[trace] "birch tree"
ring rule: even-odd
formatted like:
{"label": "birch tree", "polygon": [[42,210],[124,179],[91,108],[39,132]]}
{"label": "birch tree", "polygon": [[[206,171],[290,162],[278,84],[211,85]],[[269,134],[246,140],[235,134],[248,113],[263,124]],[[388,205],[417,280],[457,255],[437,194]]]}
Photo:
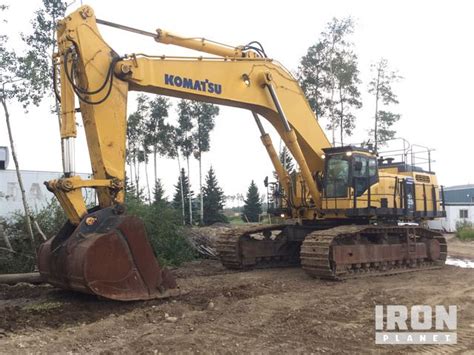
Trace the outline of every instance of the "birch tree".
{"label": "birch tree", "polygon": [[212,104],[197,102],[192,102],[192,115],[195,121],[195,130],[193,134],[194,156],[198,161],[199,165],[199,172],[200,218],[201,225],[205,224],[204,207],[204,196],[202,178],[202,153],[210,151],[210,133],[215,125],[215,118],[219,113],[219,108]]}
{"label": "birch tree", "polygon": [[168,116],[168,110],[171,105],[169,99],[161,96],[158,96],[149,102],[149,111],[147,120],[145,125],[146,127],[145,140],[147,145],[152,147],[154,174],[155,185],[158,180],[158,173],[157,160],[158,156],[166,156],[171,157],[174,155],[173,142],[172,143],[173,136],[172,127],[164,121]]}
{"label": "birch tree", "polygon": [[344,141],[344,135],[351,135],[354,128],[355,117],[353,110],[361,107],[360,94],[358,88],[360,81],[358,77],[358,63],[350,37],[354,30],[354,22],[350,17],[341,19],[333,18],[326,26],[325,31],[321,32],[320,37],[317,42],[308,49],[306,55],[302,57],[298,71],[297,76],[311,108],[318,117],[326,119],[326,128],[331,131],[332,143],[336,145],[336,133],[338,129],[342,145]]}
{"label": "birch tree", "polygon": [[388,61],[382,57],[377,63],[371,65],[372,78],[368,86],[368,92],[374,96],[375,100],[374,128],[370,132],[374,140],[374,148],[377,153],[378,147],[385,144],[387,140],[394,138],[396,131],[391,128],[400,119],[401,115],[389,111],[390,107],[399,103],[397,96],[393,90],[392,85],[402,79],[398,72],[389,68]]}
{"label": "birch tree", "polygon": [[[187,183],[187,191],[191,191],[190,182],[190,166],[189,159],[194,149],[192,133],[193,127],[194,127],[192,119],[192,106],[190,101],[183,99],[179,101],[177,110],[178,116],[178,126],[176,129],[176,139],[177,145],[183,156],[186,160],[187,166],[187,174],[188,178]],[[193,221],[192,197],[188,198],[189,223],[192,225]],[[186,198],[183,187],[181,186],[181,195],[183,199],[183,205]],[[183,185],[184,183],[181,172],[180,173],[180,177],[181,185]],[[179,155],[178,157],[178,163],[179,161]]]}
{"label": "birch tree", "polygon": [[[33,252],[36,252],[36,244],[33,229],[33,225],[35,225],[39,233],[43,234],[37,223],[35,224],[27,202],[25,190],[20,170],[20,165],[15,146],[11,116],[10,115],[9,104],[13,101],[20,103],[25,110],[31,105],[38,105],[41,101],[45,93],[44,82],[41,75],[35,67],[33,62],[27,53],[26,55],[19,55],[8,49],[8,37],[5,35],[0,35],[0,104],[3,110],[9,139],[12,156],[14,163],[22,201],[25,217],[25,221]],[[4,11],[8,8],[4,5],[0,5],[0,11]]]}

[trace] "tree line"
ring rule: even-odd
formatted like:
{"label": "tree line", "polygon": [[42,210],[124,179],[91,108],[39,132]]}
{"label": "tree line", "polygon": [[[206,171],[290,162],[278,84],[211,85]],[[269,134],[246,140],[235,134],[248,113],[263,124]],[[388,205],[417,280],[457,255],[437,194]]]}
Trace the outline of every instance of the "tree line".
{"label": "tree line", "polygon": [[[212,104],[182,99],[177,103],[176,112],[177,118],[174,123],[168,122],[172,105],[170,98],[155,95],[151,97],[141,93],[137,98],[137,109],[128,116],[127,137],[127,168],[128,183],[134,185],[134,194],[140,194],[141,172],[140,166],[144,165],[145,179],[145,199],[151,201],[165,198],[162,184],[159,178],[158,157],[164,157],[176,160],[179,174],[178,181],[172,205],[181,212],[183,224],[192,224],[199,223],[203,225],[226,220],[222,212],[224,204],[224,194],[218,183],[214,169],[210,168],[203,184],[202,162],[204,153],[210,151],[210,133],[215,125],[215,119],[219,113],[219,108]],[[195,197],[191,187],[190,178],[190,158],[197,159],[199,168],[199,191],[197,195],[198,203],[194,203]],[[151,159],[153,163],[153,188],[150,184],[148,169]]]}
{"label": "tree line", "polygon": [[[333,18],[326,26],[316,43],[309,47],[306,54],[302,57],[297,72],[297,77],[312,109],[318,118],[324,119],[327,123],[326,127],[329,131],[333,145],[339,144],[344,145],[344,136],[351,136],[355,127],[356,116],[355,112],[363,106],[360,88],[361,84],[358,58],[351,37],[354,32],[355,24],[351,17],[341,19]],[[374,125],[368,132],[375,150],[394,137],[396,133],[392,126],[400,119],[400,114],[389,111],[399,102],[391,86],[402,78],[396,70],[391,70],[387,59],[382,58],[371,65],[371,78],[366,89],[374,98]]]}

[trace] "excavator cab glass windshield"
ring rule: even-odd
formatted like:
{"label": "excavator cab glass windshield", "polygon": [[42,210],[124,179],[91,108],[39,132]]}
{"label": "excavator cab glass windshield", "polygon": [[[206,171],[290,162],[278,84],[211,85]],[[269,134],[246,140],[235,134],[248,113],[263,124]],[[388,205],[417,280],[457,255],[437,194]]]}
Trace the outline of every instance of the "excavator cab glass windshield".
{"label": "excavator cab glass windshield", "polygon": [[376,182],[377,172],[377,166],[375,158],[370,158],[366,156],[358,155],[354,155],[352,159],[352,167],[353,165],[352,173],[353,185],[355,192],[356,196],[360,196],[367,190],[369,186]]}
{"label": "excavator cab glass windshield", "polygon": [[350,151],[331,155],[327,158],[326,167],[325,197],[330,198],[338,198],[347,197],[349,187],[353,187],[357,196],[361,196],[371,185],[377,181],[377,164],[375,158],[364,155],[357,154]]}
{"label": "excavator cab glass windshield", "polygon": [[343,155],[335,155],[330,157],[327,162],[326,182],[325,189],[325,196],[330,198],[345,197],[347,196],[348,184],[349,180],[350,164],[349,160]]}

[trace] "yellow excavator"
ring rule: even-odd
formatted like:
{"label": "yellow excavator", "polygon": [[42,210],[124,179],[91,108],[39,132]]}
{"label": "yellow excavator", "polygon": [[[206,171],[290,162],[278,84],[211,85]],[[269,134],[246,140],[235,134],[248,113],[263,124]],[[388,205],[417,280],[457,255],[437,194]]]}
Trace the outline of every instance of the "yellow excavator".
{"label": "yellow excavator", "polygon": [[[182,37],[160,29],[153,33],[97,19],[91,6],[82,6],[59,22],[57,31],[58,53],[53,57],[59,83],[58,98],[61,103],[61,132],[65,169],[63,178],[45,183],[49,190],[55,194],[69,220],[57,235],[43,244],[39,251],[39,269],[44,279],[56,286],[116,300],[136,300],[173,296],[179,291],[172,274],[158,264],[141,219],[126,214],[124,203],[127,91],[139,91],[242,108],[252,113],[278,177],[278,182],[272,184],[273,210],[285,223],[230,231],[221,237],[217,247],[223,266],[240,269],[300,264],[305,271],[315,277],[337,280],[356,277],[383,275],[442,267],[447,255],[446,241],[440,234],[423,226],[425,221],[445,215],[442,190],[434,173],[409,164],[378,156],[371,149],[353,146],[332,147],[312,111],[298,82],[281,64],[267,57],[260,43],[252,42],[243,46],[232,47],[201,38]],[[179,57],[138,54],[120,56],[103,40],[97,24],[109,26],[151,37],[159,43],[171,44],[211,54],[207,57]],[[76,114],[79,110],[82,117],[93,173],[93,179],[83,180],[74,173],[74,142],[76,135]],[[269,135],[265,131],[259,116],[266,119],[276,130],[296,161],[299,172],[290,174],[280,162]],[[88,210],[82,194],[82,188],[95,188],[99,206]],[[76,97],[81,108],[76,109]]]}

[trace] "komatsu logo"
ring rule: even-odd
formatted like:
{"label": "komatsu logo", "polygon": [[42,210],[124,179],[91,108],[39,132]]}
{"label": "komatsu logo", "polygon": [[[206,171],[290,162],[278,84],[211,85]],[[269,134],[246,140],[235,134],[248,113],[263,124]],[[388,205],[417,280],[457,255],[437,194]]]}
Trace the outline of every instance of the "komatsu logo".
{"label": "komatsu logo", "polygon": [[169,85],[192,90],[199,91],[221,95],[222,91],[222,85],[212,82],[207,79],[203,80],[195,80],[175,75],[165,74],[164,78],[165,82],[165,85]]}

